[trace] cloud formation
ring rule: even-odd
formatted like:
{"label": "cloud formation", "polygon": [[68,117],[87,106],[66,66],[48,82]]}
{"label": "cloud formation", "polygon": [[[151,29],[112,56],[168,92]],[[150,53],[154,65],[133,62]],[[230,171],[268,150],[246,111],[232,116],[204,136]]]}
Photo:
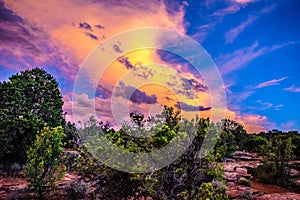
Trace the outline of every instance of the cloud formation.
{"label": "cloud formation", "polygon": [[284,77],[279,79],[272,79],[272,80],[261,83],[254,87],[257,89],[266,87],[275,85],[279,85],[280,83],[281,82],[289,77],[287,76]]}
{"label": "cloud formation", "polygon": [[121,96],[126,99],[131,101],[134,103],[140,104],[144,103],[149,104],[153,104],[157,103],[157,99],[156,95],[152,94],[153,95],[148,95],[144,92],[132,86],[128,85],[126,85],[122,82],[121,82],[118,84],[120,85],[115,88],[115,92],[116,96]]}
{"label": "cloud formation", "polygon": [[205,107],[198,105],[200,106],[196,106],[190,105],[186,103],[182,102],[178,102],[175,106],[176,108],[181,109],[185,111],[206,111],[211,110],[211,107]]}
{"label": "cloud formation", "polygon": [[[268,7],[263,8],[258,14],[254,15],[250,15],[247,20],[243,22],[237,26],[233,28],[224,35],[226,45],[227,44],[229,44],[233,42],[244,30],[246,28],[250,25],[260,17],[260,15],[271,12],[275,7],[274,3],[273,5],[272,5]],[[248,1],[244,1],[241,3],[248,3],[252,1],[250,0]]]}
{"label": "cloud formation", "polygon": [[291,86],[287,88],[284,88],[284,90],[291,92],[299,93],[300,91],[300,87],[297,87],[294,85]]}
{"label": "cloud formation", "polygon": [[250,16],[247,20],[241,23],[241,24],[236,27],[231,29],[231,30],[226,33],[225,34],[225,43],[228,44],[232,43],[245,28],[254,22],[257,18],[257,16]]}
{"label": "cloud formation", "polygon": [[92,31],[92,29],[91,25],[90,25],[86,22],[80,22],[78,27],[84,29],[91,31]]}
{"label": "cloud formation", "polygon": [[230,73],[235,72],[244,67],[258,57],[274,51],[285,47],[291,45],[298,43],[298,41],[293,41],[277,45],[274,45],[270,47],[260,47],[259,49],[259,42],[255,41],[251,46],[245,47],[234,51],[234,52],[227,54],[221,54],[216,60],[217,65],[221,71],[222,75],[226,75]]}

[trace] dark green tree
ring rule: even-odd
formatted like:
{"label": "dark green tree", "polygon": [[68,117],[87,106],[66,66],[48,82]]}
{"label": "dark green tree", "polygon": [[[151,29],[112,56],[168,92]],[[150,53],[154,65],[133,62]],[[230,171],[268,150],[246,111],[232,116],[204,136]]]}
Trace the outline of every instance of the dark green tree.
{"label": "dark green tree", "polygon": [[270,145],[269,141],[265,138],[261,136],[255,135],[250,135],[246,140],[244,147],[246,151],[258,153],[261,155],[266,155],[264,154],[268,152],[266,152],[268,148],[268,145]]}
{"label": "dark green tree", "polygon": [[64,121],[62,107],[63,103],[61,94],[56,80],[48,73],[42,69],[37,68],[29,70],[23,71],[18,74],[11,76],[7,82],[2,82],[0,85],[0,153],[1,151],[0,159],[8,161],[13,161],[26,162],[26,154],[24,154],[32,144],[37,132],[43,128],[46,123],[49,127],[64,126]]}
{"label": "dark green tree", "polygon": [[221,123],[222,123],[223,128],[222,128],[227,134],[230,139],[234,138],[234,142],[230,141],[228,142],[232,145],[236,145],[236,148],[239,149],[243,149],[244,144],[246,140],[248,137],[248,135],[246,131],[243,126],[239,123],[233,120],[228,119],[224,119]]}

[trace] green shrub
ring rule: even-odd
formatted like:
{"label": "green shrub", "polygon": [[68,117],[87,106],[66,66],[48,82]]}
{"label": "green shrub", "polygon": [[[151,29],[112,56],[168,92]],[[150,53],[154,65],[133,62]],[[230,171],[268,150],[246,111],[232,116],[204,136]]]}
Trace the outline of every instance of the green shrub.
{"label": "green shrub", "polygon": [[284,135],[278,135],[271,139],[271,141],[272,147],[270,151],[264,158],[263,164],[259,166],[255,169],[255,173],[262,182],[269,183],[286,186],[292,183],[292,178],[290,172],[291,168],[288,163],[292,160],[294,159],[294,154],[293,152],[294,146],[292,142],[291,138],[286,138],[286,136]]}
{"label": "green shrub", "polygon": [[[200,199],[204,196],[211,199],[227,199],[226,192],[223,181],[224,170],[222,165],[218,164],[216,160],[221,155],[213,150],[205,157],[198,156],[204,139],[207,134],[218,130],[214,124],[210,124],[209,119],[198,119],[190,121],[185,119],[177,120],[176,112],[169,110],[167,117],[173,116],[171,120],[165,120],[165,123],[155,119],[151,122],[154,126],[148,127],[144,123],[143,116],[130,115],[136,119],[132,125],[125,125],[118,131],[106,130],[92,119],[81,128],[77,130],[82,137],[84,144],[88,150],[92,150],[94,155],[99,158],[103,158],[110,153],[110,148],[104,148],[103,141],[104,137],[117,147],[126,152],[142,153],[154,151],[163,147],[173,140],[174,148],[180,149],[185,145],[185,141],[189,141],[187,150],[177,159],[165,167],[158,170],[154,168],[149,170],[149,172],[137,172],[142,168],[150,166],[162,158],[166,158],[169,153],[154,156],[152,160],[145,161],[137,156],[131,162],[135,162],[136,165],[129,169],[132,173],[117,170],[104,164],[99,164],[100,172],[97,179],[98,185],[97,192],[101,194],[101,199],[138,199],[150,197],[153,199]],[[122,163],[117,155],[113,157],[109,157],[110,161],[114,161],[116,166],[127,167],[126,163]],[[138,129],[140,135],[145,134],[151,135],[147,138],[139,138],[133,136]],[[217,140],[217,137],[212,137],[211,140]]]}
{"label": "green shrub", "polygon": [[199,188],[199,193],[196,197],[195,199],[200,200],[225,200],[229,199],[227,195],[225,194],[226,188],[221,183],[221,185],[216,187],[213,183],[215,183],[213,182],[211,183],[202,183]]}
{"label": "green shrub", "polygon": [[62,140],[65,135],[62,127],[61,126],[54,128],[44,127],[37,135],[34,143],[27,152],[27,161],[25,169],[25,174],[28,179],[30,183],[30,187],[33,187],[35,192],[41,200],[43,198],[43,194],[54,188],[54,183],[59,180],[64,176],[65,168],[60,165],[64,162],[60,158],[63,152],[63,145]]}
{"label": "green shrub", "polygon": [[245,178],[241,177],[238,181],[238,184],[241,185],[247,186],[250,187],[251,185],[251,181]]}

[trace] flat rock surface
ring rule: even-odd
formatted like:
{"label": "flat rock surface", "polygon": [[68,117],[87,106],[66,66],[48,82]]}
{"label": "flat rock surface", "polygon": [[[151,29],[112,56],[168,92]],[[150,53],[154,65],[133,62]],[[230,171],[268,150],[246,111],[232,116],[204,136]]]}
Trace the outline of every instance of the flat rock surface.
{"label": "flat rock surface", "polygon": [[257,198],[259,200],[299,200],[300,198],[300,194],[294,193],[275,193],[271,194],[267,194]]}

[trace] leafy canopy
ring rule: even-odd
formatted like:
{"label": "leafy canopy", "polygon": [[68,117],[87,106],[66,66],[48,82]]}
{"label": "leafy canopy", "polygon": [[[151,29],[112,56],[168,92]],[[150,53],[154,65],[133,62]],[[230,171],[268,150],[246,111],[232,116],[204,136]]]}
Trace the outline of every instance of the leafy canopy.
{"label": "leafy canopy", "polygon": [[18,74],[11,76],[7,82],[1,82],[0,87],[0,159],[8,161],[17,161],[26,162],[26,156],[23,152],[27,151],[34,140],[37,132],[43,128],[46,123],[49,127],[54,127],[64,125],[64,121],[62,107],[63,103],[61,94],[56,80],[48,73],[42,69],[37,68],[29,70],[23,71]]}

